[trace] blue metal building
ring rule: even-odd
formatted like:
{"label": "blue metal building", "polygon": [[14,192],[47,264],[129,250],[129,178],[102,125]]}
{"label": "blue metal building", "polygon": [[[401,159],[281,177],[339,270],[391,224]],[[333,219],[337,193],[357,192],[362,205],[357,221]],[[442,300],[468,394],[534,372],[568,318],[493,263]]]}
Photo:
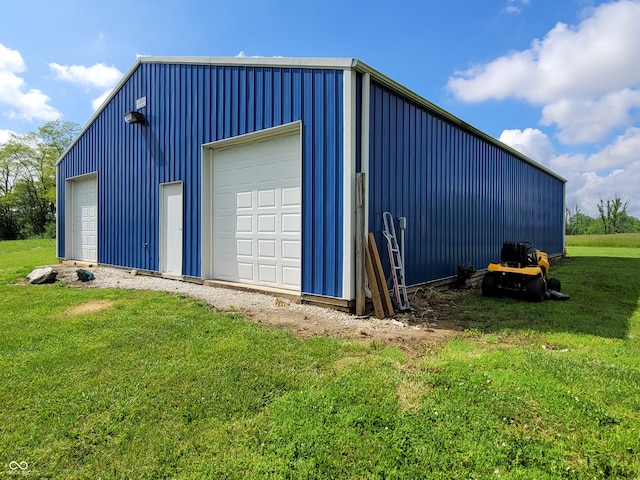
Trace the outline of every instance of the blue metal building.
{"label": "blue metal building", "polygon": [[322,59],[172,57],[140,57],[57,163],[58,258],[157,272],[169,276],[245,284],[259,288],[287,289],[308,299],[329,299],[337,304],[350,305],[355,297],[356,173],[365,172],[365,228],[377,234],[380,247],[383,211],[407,219],[406,242],[407,284],[416,285],[452,276],[462,263],[483,266],[497,257],[503,240],[528,239],[551,254],[563,253],[565,180],[516,151],[461,121],[356,59]]}

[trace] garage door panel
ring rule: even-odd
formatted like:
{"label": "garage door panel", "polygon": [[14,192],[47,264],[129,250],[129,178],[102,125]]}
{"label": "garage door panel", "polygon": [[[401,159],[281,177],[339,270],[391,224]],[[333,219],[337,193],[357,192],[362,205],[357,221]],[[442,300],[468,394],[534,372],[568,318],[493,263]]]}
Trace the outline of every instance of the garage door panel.
{"label": "garage door panel", "polygon": [[[213,277],[223,279],[300,290],[301,236],[301,166],[299,134],[296,133],[214,151],[212,172],[213,232]],[[236,241],[232,244],[226,241],[230,234]]]}
{"label": "garage door panel", "polygon": [[271,161],[262,164],[258,166],[256,182],[259,185],[270,185],[275,183],[278,179],[278,172],[282,169],[277,162]]}
{"label": "garage door panel", "polygon": [[219,259],[216,266],[217,266],[216,278],[223,280],[230,281],[238,281],[238,264],[235,258],[231,259]]}
{"label": "garage door panel", "polygon": [[284,287],[294,288],[298,287],[299,289],[301,270],[297,267],[288,267],[284,266],[282,269],[283,274],[282,285]]}
{"label": "garage door panel", "polygon": [[236,242],[238,256],[253,257],[253,241],[250,239],[238,239]]}
{"label": "garage door panel", "polygon": [[298,260],[301,255],[301,242],[296,240],[283,240],[281,244],[281,256],[283,260]]}
{"label": "garage door panel", "polygon": [[276,235],[276,214],[258,214],[258,234],[268,235]]}
{"label": "garage door panel", "polygon": [[254,267],[253,263],[245,262],[238,262],[237,266],[238,268],[238,281],[245,281],[251,283],[255,283],[256,279],[254,275]]}
{"label": "garage door panel", "polygon": [[253,192],[249,191],[247,192],[238,192],[236,196],[237,200],[236,204],[238,209],[245,209],[243,208],[249,209],[253,208]]}
{"label": "garage door panel", "polygon": [[[239,186],[252,185],[253,181],[252,175],[253,176],[252,168],[249,166],[245,167],[239,167],[236,172],[236,175],[234,183]],[[243,160],[242,158],[238,160]]]}
{"label": "garage door panel", "polygon": [[282,233],[301,233],[301,214],[282,214]]}
{"label": "garage door panel", "polygon": [[301,190],[298,186],[294,188],[282,188],[282,207],[298,207],[301,203]]}
{"label": "garage door panel", "polygon": [[94,177],[73,181],[72,194],[72,256],[75,260],[93,261],[97,261],[97,179]]}
{"label": "garage door panel", "polygon": [[236,231],[239,233],[245,233],[250,234],[254,232],[253,223],[253,215],[238,215],[236,221]]}
{"label": "garage door panel", "polygon": [[262,259],[276,259],[276,254],[277,248],[275,240],[258,240],[258,257]]}
{"label": "garage door panel", "polygon": [[258,191],[258,208],[272,208],[276,207],[276,193],[275,189],[271,189],[265,190]]}
{"label": "garage door panel", "polygon": [[276,285],[277,283],[277,270],[276,265],[271,265],[259,264],[259,273],[260,271],[259,281],[260,283]]}
{"label": "garage door panel", "polygon": [[218,223],[217,228],[218,235],[224,235],[235,236],[236,228],[236,217],[229,215],[222,215],[217,219]]}

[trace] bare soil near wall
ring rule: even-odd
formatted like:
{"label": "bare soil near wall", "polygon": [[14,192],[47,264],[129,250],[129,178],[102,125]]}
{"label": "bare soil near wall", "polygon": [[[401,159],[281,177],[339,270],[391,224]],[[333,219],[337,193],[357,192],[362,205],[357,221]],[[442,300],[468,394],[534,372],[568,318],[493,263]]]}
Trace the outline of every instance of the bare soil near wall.
{"label": "bare soil near wall", "polygon": [[438,347],[442,342],[459,334],[462,329],[458,323],[459,313],[456,306],[456,300],[469,291],[452,292],[420,291],[410,297],[412,311],[398,313],[391,319],[378,319],[373,316],[358,317],[334,310],[308,305],[301,305],[282,298],[260,293],[234,290],[151,276],[133,274],[128,270],[100,266],[86,269],[95,274],[95,279],[84,283],[77,278],[78,266],[56,265],[59,280],[69,287],[84,288],[115,288],[165,291],[169,293],[189,296],[205,302],[220,310],[240,313],[245,319],[268,327],[283,328],[300,338],[307,338],[315,336],[325,336],[358,341],[370,344],[395,345],[414,357],[418,357]]}

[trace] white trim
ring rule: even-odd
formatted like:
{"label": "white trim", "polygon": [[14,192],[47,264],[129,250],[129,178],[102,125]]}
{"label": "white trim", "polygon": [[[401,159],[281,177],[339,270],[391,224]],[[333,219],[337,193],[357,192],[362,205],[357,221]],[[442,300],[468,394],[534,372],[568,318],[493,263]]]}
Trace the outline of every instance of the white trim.
{"label": "white trim", "polygon": [[567,221],[566,214],[567,216],[566,197],[566,184],[567,183],[563,184],[563,216],[562,214],[563,221],[563,225],[562,229],[563,235],[563,253],[567,254],[566,253],[566,230],[567,224],[566,219]]}
{"label": "white trim", "polygon": [[[100,244],[99,239],[99,218],[100,213],[99,204],[99,191],[98,172],[92,172],[67,178],[65,180],[65,232],[64,259],[85,260],[83,259],[74,259],[75,242],[75,238],[73,230],[73,224],[75,216],[75,182],[95,179],[96,183],[96,263],[98,260],[98,256]],[[56,238],[56,249],[58,241]]]}
{"label": "white trim", "polygon": [[[162,274],[167,274],[166,270],[167,266],[167,260],[165,257],[166,228],[164,215],[166,212],[166,208],[164,194],[164,187],[175,185],[180,185],[181,189],[182,205],[182,231],[184,228],[184,183],[181,181],[174,181],[170,182],[158,183],[158,199],[160,203],[158,219],[159,223],[158,262],[158,272]],[[181,258],[180,270],[181,268],[180,276],[185,268]],[[181,249],[184,253],[184,232],[183,234]]]}
{"label": "white trim", "polygon": [[205,56],[150,56],[148,57],[139,57],[139,63],[181,64],[204,65],[233,65],[296,68],[294,67],[311,68],[350,69],[359,61],[352,58],[328,58],[318,57],[314,58],[304,57],[219,57],[213,56],[209,57]]}
{"label": "white trim", "polygon": [[213,170],[212,166],[213,160],[213,151],[212,144],[201,145],[201,173],[200,177],[201,205],[201,242],[200,246],[201,250],[201,279],[210,279],[212,275],[212,269],[211,265],[212,251],[211,245],[212,239],[212,230],[213,226],[212,217],[213,212],[212,205],[212,194],[211,196]]}
{"label": "white trim", "polygon": [[[200,179],[201,185],[201,278],[205,280],[212,280],[213,272],[213,215],[214,209],[211,191],[213,183],[213,159],[215,150],[231,147],[292,133],[297,133],[299,141],[298,152],[300,161],[301,175],[303,158],[302,147],[302,121],[296,121],[290,123],[237,136],[208,143],[201,146],[201,175]],[[301,177],[300,182],[302,190],[302,200],[304,206],[304,183]]]}
{"label": "white trim", "polygon": [[370,145],[370,75],[366,73],[362,75],[361,100],[361,172],[365,174],[364,204],[365,226],[365,233],[369,232],[369,225],[368,221],[369,217],[369,165],[370,155],[369,151]]}
{"label": "white trim", "polygon": [[202,145],[202,148],[216,149],[248,143],[252,142],[258,139],[262,140],[271,137],[283,135],[289,133],[299,132],[302,133],[302,121],[295,121],[290,123],[264,129],[253,132],[215,141]]}
{"label": "white trim", "polygon": [[73,234],[73,222],[74,210],[73,206],[74,190],[74,179],[67,179],[65,182],[65,223],[64,221],[65,233],[64,258],[70,260],[73,256],[73,247],[74,243]]}
{"label": "white trim", "polygon": [[[65,257],[61,257],[58,252],[59,252],[60,226],[59,217],[60,219],[59,211],[60,213],[59,202],[59,193],[58,195],[59,187],[59,179],[58,170],[56,167],[55,178],[55,212],[56,229],[55,248],[56,258],[60,259]],[[65,204],[65,217],[66,215],[66,202]],[[66,193],[66,184],[65,186],[65,195]],[[65,219],[65,226],[66,224],[66,217]],[[66,231],[65,236],[66,238]]]}
{"label": "white trim", "polygon": [[356,179],[355,175],[356,155],[356,91],[357,75],[354,70],[345,70],[343,77],[343,195],[343,247],[342,298],[349,300],[355,298],[355,218],[356,210],[355,185]]}

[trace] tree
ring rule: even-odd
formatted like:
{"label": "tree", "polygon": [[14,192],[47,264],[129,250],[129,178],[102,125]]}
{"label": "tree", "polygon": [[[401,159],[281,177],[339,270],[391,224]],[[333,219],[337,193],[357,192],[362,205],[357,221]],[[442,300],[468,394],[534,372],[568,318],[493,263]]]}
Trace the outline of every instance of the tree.
{"label": "tree", "polygon": [[78,125],[72,122],[53,121],[40,126],[37,131],[24,135],[13,135],[8,142],[0,146],[0,239],[12,239],[44,235],[55,222],[55,163],[79,131]]}
{"label": "tree", "polygon": [[600,219],[602,223],[605,234],[620,233],[624,232],[625,223],[628,218],[627,210],[629,201],[624,201],[616,194],[613,199],[610,198],[605,201],[601,199],[597,205],[599,213]]}
{"label": "tree", "polygon": [[586,215],[583,214],[580,201],[577,197],[573,197],[569,202],[568,200],[565,215],[565,221],[566,225],[565,232],[569,235],[575,235],[583,233],[582,228]]}

